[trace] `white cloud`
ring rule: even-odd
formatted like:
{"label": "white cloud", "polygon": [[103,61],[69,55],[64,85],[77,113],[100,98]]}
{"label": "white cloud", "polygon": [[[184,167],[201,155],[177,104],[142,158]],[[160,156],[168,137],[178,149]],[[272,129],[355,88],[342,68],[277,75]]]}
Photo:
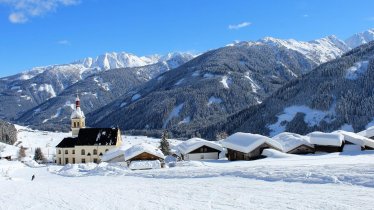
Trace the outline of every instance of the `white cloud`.
{"label": "white cloud", "polygon": [[44,15],[50,12],[55,12],[58,7],[63,6],[69,6],[79,4],[81,0],[0,0],[0,4],[9,6],[11,9],[9,16],[9,21],[13,23],[23,23],[27,22],[30,18]]}
{"label": "white cloud", "polygon": [[28,19],[27,18],[23,13],[19,13],[15,12],[13,14],[12,12],[9,16],[9,21],[13,23],[23,23],[27,22]]}
{"label": "white cloud", "polygon": [[308,18],[310,16],[308,14],[304,14],[303,16],[304,18]]}
{"label": "white cloud", "polygon": [[61,40],[57,42],[58,44],[63,45],[71,45],[70,41],[66,40]]}
{"label": "white cloud", "polygon": [[244,22],[237,24],[233,25],[229,25],[228,28],[228,29],[233,30],[233,29],[237,30],[242,28],[250,26],[252,24],[249,22]]}
{"label": "white cloud", "polygon": [[372,17],[365,18],[369,21],[374,21],[374,16]]}

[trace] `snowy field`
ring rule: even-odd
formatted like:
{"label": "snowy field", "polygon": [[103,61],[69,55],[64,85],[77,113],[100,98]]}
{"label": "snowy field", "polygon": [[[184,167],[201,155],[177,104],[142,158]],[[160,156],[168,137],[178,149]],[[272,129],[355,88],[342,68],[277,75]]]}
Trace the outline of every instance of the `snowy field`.
{"label": "snowy field", "polygon": [[[0,210],[25,209],[154,209],[356,209],[373,209],[372,204],[374,200],[374,151],[363,151],[299,156],[280,153],[269,150],[265,159],[254,161],[242,161],[230,162],[224,159],[212,161],[192,161],[178,162],[175,167],[153,170],[133,171],[119,164],[79,164],[62,166],[50,165],[25,164],[15,161],[0,160]],[[46,149],[55,145],[62,138],[69,133],[50,133],[46,135],[41,132],[28,131],[29,135],[23,130],[20,134],[24,145],[37,145]],[[143,137],[123,137],[124,144],[132,145],[145,142],[158,146],[159,139]],[[172,145],[177,145],[180,141],[172,140]],[[33,173],[36,177],[34,181],[30,180]]]}
{"label": "snowy field", "polygon": [[[374,189],[374,152],[299,156],[289,155],[277,156],[256,161],[247,161],[229,162],[225,160],[180,162],[174,167],[165,169],[141,171],[133,171],[116,164],[96,164],[57,166],[53,165],[34,168],[29,167],[17,162],[0,161],[0,184],[1,188],[0,203],[0,209],[146,209],[296,209],[368,209],[372,208]],[[30,181],[32,174],[36,175],[35,181]]]}

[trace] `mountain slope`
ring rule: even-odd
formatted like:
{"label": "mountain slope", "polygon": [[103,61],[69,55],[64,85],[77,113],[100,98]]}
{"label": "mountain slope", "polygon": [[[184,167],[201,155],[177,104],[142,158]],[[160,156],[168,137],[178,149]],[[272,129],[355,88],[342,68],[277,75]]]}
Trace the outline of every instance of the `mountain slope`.
{"label": "mountain slope", "polygon": [[241,42],[229,45],[231,46],[252,45],[264,44],[276,46],[280,47],[284,47],[288,49],[296,51],[306,56],[310,60],[314,62],[314,63],[318,65],[336,58],[341,56],[342,54],[350,49],[343,41],[339,40],[336,36],[332,35],[327,37],[307,42],[302,41],[298,41],[293,39],[284,40],[271,37],[266,37],[255,42]]}
{"label": "mountain slope", "polygon": [[238,113],[233,115],[211,127],[201,130],[205,137],[213,139],[217,133],[224,131],[231,133],[239,131],[258,133],[272,136],[284,131],[294,132],[304,134],[315,130],[328,131],[339,129],[344,129],[358,131],[364,129],[366,125],[372,121],[374,116],[374,83],[372,82],[374,78],[374,41],[370,43],[354,49],[340,58],[321,65],[309,73],[288,83],[273,94],[260,105],[246,109]]}
{"label": "mountain slope", "polygon": [[50,130],[69,130],[69,117],[72,110],[76,92],[81,96],[82,107],[87,113],[103,106],[109,103],[130,90],[148,81],[154,77],[166,71],[175,66],[178,66],[188,61],[189,57],[173,55],[157,63],[141,67],[125,68],[115,69],[108,71],[102,71],[92,75],[68,87],[58,95],[24,112],[16,121],[20,123],[26,124],[39,129]]}
{"label": "mountain slope", "polygon": [[118,125],[125,130],[137,129],[155,130],[168,129],[173,131],[175,135],[190,134],[201,127],[218,121],[225,117],[242,109],[259,103],[289,80],[296,78],[309,71],[317,65],[301,53],[278,46],[268,45],[260,43],[255,45],[230,46],[207,52],[175,69],[164,73],[110,104],[87,115],[87,124],[91,126],[104,127]]}
{"label": "mountain slope", "polygon": [[346,45],[351,48],[353,49],[354,48],[367,43],[374,40],[374,29],[369,29],[369,30],[362,32],[356,34],[352,36],[345,40]]}
{"label": "mountain slope", "polygon": [[92,75],[110,69],[120,67],[133,67],[145,65],[148,67],[142,68],[135,68],[133,69],[139,78],[145,78],[148,80],[163,72],[186,62],[194,57],[191,53],[179,53],[169,54],[165,56],[141,57],[140,58],[130,54],[122,53],[112,53],[100,56],[95,59],[89,58],[71,64],[67,64],[33,68],[31,71],[0,79],[0,118],[12,120],[16,119],[23,113],[62,93],[65,89],[78,82],[83,80]]}

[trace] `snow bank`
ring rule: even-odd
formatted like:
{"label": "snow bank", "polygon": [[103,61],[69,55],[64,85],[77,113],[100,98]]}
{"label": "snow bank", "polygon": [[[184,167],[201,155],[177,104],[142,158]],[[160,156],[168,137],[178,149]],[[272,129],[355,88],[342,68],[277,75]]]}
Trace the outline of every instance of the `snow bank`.
{"label": "snow bank", "polygon": [[131,160],[133,158],[143,153],[148,153],[158,157],[161,159],[163,159],[165,158],[163,153],[162,153],[160,149],[149,144],[144,143],[140,143],[142,144],[135,145],[126,150],[124,154],[125,156],[125,161]]}
{"label": "snow bank", "polygon": [[283,150],[281,144],[265,136],[259,135],[260,134],[243,133],[239,132],[230,136],[226,139],[222,141],[223,146],[224,146],[231,149],[245,153],[248,153],[255,149],[259,146],[264,143],[266,143],[279,149],[279,150]]}
{"label": "snow bank", "polygon": [[295,155],[288,154],[272,149],[264,149],[262,153],[263,156],[274,158],[285,158],[292,157]]}
{"label": "snow bank", "polygon": [[302,145],[306,145],[312,147],[314,146],[309,143],[309,137],[287,132],[283,132],[271,138],[274,140],[278,142],[282,145],[282,151],[287,153],[288,152]]}
{"label": "snow bank", "polygon": [[132,170],[136,170],[153,169],[159,169],[161,168],[161,164],[159,160],[154,160],[152,161],[132,161],[129,166],[130,169]]}
{"label": "snow bank", "polygon": [[308,134],[310,138],[310,142],[311,144],[329,146],[336,146],[340,147],[342,144],[344,140],[344,136],[342,134],[336,133],[329,133],[317,132],[313,132],[309,134]]}
{"label": "snow bank", "polygon": [[54,171],[49,168],[49,171],[53,173],[57,174],[61,176],[73,177],[94,176],[99,175],[103,176],[114,175],[123,175],[127,173],[128,172],[128,168],[122,164],[118,163],[102,163],[98,164],[92,163],[87,163],[85,164],[68,164],[56,171]]}
{"label": "snow bank", "polygon": [[2,158],[10,156],[12,159],[16,159],[18,158],[18,154],[19,148],[15,146],[3,143],[0,142],[0,157]]}
{"label": "snow bank", "polygon": [[37,163],[35,160],[30,160],[26,161],[23,163],[29,167],[34,168],[45,167],[45,165]]}
{"label": "snow bank", "polygon": [[192,138],[188,140],[181,143],[177,146],[178,150],[183,154],[187,154],[203,146],[206,146],[217,150],[222,151],[223,148],[219,145],[215,143],[199,138]]}

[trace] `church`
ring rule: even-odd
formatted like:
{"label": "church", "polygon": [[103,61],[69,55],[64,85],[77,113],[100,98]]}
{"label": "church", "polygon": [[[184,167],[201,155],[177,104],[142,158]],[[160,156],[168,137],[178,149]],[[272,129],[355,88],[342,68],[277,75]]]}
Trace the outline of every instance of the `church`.
{"label": "church", "polygon": [[80,100],[78,95],[75,102],[75,108],[71,115],[71,130],[72,136],[63,139],[56,147],[56,163],[60,165],[64,165],[70,163],[74,164],[77,163],[86,163],[90,162],[97,163],[101,162],[101,158],[105,152],[113,148],[121,146],[122,144],[121,132],[119,128],[86,128],[85,123],[85,116],[80,106]]}

